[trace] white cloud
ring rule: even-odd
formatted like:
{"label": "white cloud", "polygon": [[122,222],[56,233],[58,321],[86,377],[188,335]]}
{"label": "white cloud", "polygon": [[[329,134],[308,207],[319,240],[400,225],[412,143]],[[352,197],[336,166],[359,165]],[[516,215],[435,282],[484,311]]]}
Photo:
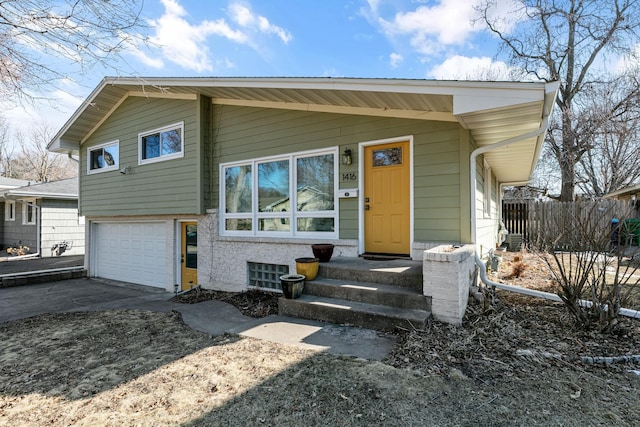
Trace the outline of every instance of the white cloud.
{"label": "white cloud", "polygon": [[463,80],[504,81],[513,80],[514,70],[505,63],[500,61],[494,62],[490,57],[466,57],[458,55],[449,58],[439,65],[430,70],[429,76],[439,80]]}
{"label": "white cloud", "polygon": [[[51,125],[56,131],[61,128],[75,110],[80,106],[85,97],[72,95],[70,92],[62,89],[56,89],[47,94],[49,100],[42,99],[37,103],[26,103],[16,106],[11,106],[7,105],[3,106],[3,111],[2,115],[10,125],[12,132],[27,132],[34,127],[34,124],[43,123]],[[61,85],[68,87],[70,91],[75,91],[82,89],[70,80],[64,80]]]}
{"label": "white cloud", "polygon": [[[413,3],[421,3],[412,10],[398,10],[393,0],[367,0],[368,8],[362,8],[362,14],[373,23],[379,26],[384,35],[396,45],[406,49],[407,44],[414,51],[423,55],[433,56],[470,43],[474,36],[479,32],[488,31],[485,25],[479,18],[477,7],[482,4],[485,0],[448,0],[420,1]],[[489,10],[488,17],[498,23],[499,28],[505,31],[510,31],[523,16],[521,8],[516,0],[495,0]]]}
{"label": "white cloud", "polygon": [[473,1],[465,0],[443,0],[434,6],[420,6],[414,11],[397,13],[390,21],[379,16],[378,21],[387,35],[391,37],[398,36],[408,36],[412,47],[417,51],[423,54],[431,54],[451,45],[460,45],[466,42],[474,32],[480,31],[474,26],[472,21],[476,14],[474,7],[478,0]]}
{"label": "white cloud", "polygon": [[404,59],[402,55],[394,52],[390,54],[390,63],[392,68],[396,68],[402,63],[403,59]]}
{"label": "white cloud", "polygon": [[144,63],[153,67],[162,67],[162,60],[172,62],[184,68],[199,72],[209,72],[221,64],[228,64],[228,61],[218,61],[214,64],[208,42],[209,36],[218,36],[235,43],[248,45],[255,49],[259,49],[261,38],[256,36],[260,34],[274,34],[286,44],[293,38],[288,31],[278,26],[271,24],[267,18],[253,13],[249,6],[239,3],[231,3],[228,8],[230,22],[223,18],[212,20],[204,20],[196,24],[188,21],[189,15],[183,6],[176,0],[161,0],[165,10],[163,15],[156,20],[151,20],[150,25],[155,28],[155,34],[151,38],[151,42],[160,48],[162,59],[154,58],[136,49],[132,49],[132,54]]}
{"label": "white cloud", "polygon": [[514,0],[495,0],[490,6],[487,12],[487,18],[495,27],[499,31],[506,34],[510,33],[518,23],[527,19],[526,7],[522,5],[522,2]]}
{"label": "white cloud", "polygon": [[209,49],[206,43],[208,35],[217,35],[239,43],[245,42],[246,38],[242,32],[233,29],[222,19],[214,21],[205,20],[194,26],[186,20],[187,12],[176,0],[161,0],[165,10],[164,14],[156,20],[149,23],[156,29],[155,35],[151,37],[151,42],[159,46],[162,52],[162,57],[166,60],[178,64],[184,68],[193,70],[197,72],[211,71],[213,67],[209,54]]}
{"label": "white cloud", "polygon": [[619,57],[611,69],[612,69],[619,74],[631,72],[636,72],[640,71],[640,43],[635,46],[635,47],[631,52],[623,56]]}
{"label": "white cloud", "polygon": [[290,32],[278,26],[271,23],[266,17],[254,14],[250,7],[245,4],[237,3],[232,3],[229,7],[229,14],[232,20],[240,26],[252,31],[255,31],[266,34],[274,34],[280,38],[286,45],[292,38]]}

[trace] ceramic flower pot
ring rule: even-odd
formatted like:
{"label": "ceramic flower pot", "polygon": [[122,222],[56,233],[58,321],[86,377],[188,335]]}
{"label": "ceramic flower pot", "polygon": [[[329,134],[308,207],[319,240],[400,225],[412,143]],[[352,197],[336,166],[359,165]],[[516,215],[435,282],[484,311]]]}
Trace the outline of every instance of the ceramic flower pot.
{"label": "ceramic flower pot", "polygon": [[280,276],[280,280],[283,293],[286,299],[293,299],[298,298],[301,294],[304,287],[305,276],[300,274],[289,274]]}
{"label": "ceramic flower pot", "polygon": [[334,244],[312,244],[312,250],[315,257],[319,259],[319,262],[329,262],[332,256],[334,248]]}
{"label": "ceramic flower pot", "polygon": [[319,258],[298,258],[295,260],[296,264],[296,270],[297,274],[305,275],[305,281],[310,281],[314,280],[317,276],[319,267]]}

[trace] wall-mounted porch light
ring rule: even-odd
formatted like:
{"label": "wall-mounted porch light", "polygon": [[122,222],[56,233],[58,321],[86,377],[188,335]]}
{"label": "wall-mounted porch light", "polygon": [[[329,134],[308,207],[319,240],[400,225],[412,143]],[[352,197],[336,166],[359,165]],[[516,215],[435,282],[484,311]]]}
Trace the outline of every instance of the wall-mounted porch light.
{"label": "wall-mounted porch light", "polygon": [[345,165],[351,165],[352,163],[352,151],[348,148],[346,149],[345,149],[343,154],[342,155],[342,164]]}

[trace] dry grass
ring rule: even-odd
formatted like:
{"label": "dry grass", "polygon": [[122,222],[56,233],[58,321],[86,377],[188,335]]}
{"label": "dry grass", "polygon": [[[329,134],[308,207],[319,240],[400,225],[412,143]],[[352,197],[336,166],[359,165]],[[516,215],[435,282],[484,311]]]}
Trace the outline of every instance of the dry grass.
{"label": "dry grass", "polygon": [[[640,421],[640,377],[630,371],[640,370],[640,364],[631,362],[599,366],[581,361],[584,356],[612,356],[640,354],[640,322],[628,320],[618,335],[605,336],[572,329],[562,305],[510,293],[496,292],[489,307],[471,301],[461,328],[432,321],[425,330],[410,329],[400,334],[399,346],[383,363],[328,355],[290,346],[226,336],[213,338],[188,328],[177,313],[168,314],[131,310],[81,313],[51,314],[0,324],[0,425],[17,426],[134,426],[401,426],[634,425]],[[519,254],[528,268],[510,283],[546,288],[550,285],[541,266],[526,254]],[[264,306],[263,299],[250,300],[245,296],[218,295],[242,306]],[[505,258],[499,276],[510,274],[510,259]]]}

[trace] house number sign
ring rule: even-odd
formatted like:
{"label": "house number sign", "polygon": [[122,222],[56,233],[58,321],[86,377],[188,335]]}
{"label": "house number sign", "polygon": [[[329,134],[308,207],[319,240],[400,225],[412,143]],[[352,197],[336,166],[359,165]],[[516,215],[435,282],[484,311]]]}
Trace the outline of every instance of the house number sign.
{"label": "house number sign", "polygon": [[342,181],[356,181],[357,179],[357,174],[354,172],[347,172],[342,174]]}

